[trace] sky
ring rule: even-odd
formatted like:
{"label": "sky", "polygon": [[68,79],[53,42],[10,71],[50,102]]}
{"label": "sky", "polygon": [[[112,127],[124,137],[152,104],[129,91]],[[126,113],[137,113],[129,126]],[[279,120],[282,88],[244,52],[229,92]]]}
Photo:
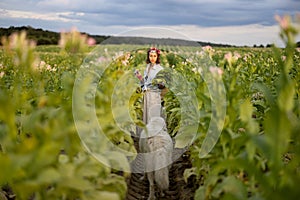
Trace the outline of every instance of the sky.
{"label": "sky", "polygon": [[297,13],[300,13],[300,0],[25,0],[0,0],[0,27],[6,28],[12,26],[30,26],[58,32],[71,30],[70,29],[75,26],[79,31],[91,34],[103,35],[161,37],[186,39],[196,41],[209,42],[242,46],[265,45],[274,43],[279,46],[282,45],[279,35],[279,27],[274,18],[275,15],[289,15],[293,16]]}

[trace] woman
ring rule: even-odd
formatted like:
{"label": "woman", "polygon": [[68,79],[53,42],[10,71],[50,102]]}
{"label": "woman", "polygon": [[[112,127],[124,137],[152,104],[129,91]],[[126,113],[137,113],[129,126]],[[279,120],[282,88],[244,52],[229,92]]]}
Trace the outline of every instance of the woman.
{"label": "woman", "polygon": [[144,129],[140,135],[139,146],[140,150],[143,154],[143,162],[144,172],[146,172],[149,183],[149,199],[155,199],[154,181],[161,192],[169,188],[169,169],[168,165],[172,162],[173,142],[167,131],[165,120],[162,113],[161,90],[165,88],[161,82],[154,81],[158,74],[163,68],[160,64],[160,51],[156,48],[150,48],[147,53],[147,64],[143,77],[138,73],[135,75],[139,78],[144,95],[143,121],[147,128],[147,134]]}
{"label": "woman", "polygon": [[135,73],[137,77],[140,81],[143,91],[145,91],[148,89],[153,89],[156,87],[160,88],[158,89],[163,89],[163,85],[162,84],[154,85],[152,83],[153,79],[155,78],[157,73],[163,69],[163,68],[160,64],[160,50],[159,50],[156,48],[150,48],[147,52],[147,58],[146,62],[147,64],[146,68],[144,72],[144,77],[140,74],[138,70]]}
{"label": "woman", "polygon": [[160,117],[161,115],[161,89],[165,88],[163,83],[153,84],[153,80],[157,77],[156,76],[163,68],[160,64],[160,50],[156,48],[152,47],[154,48],[150,48],[147,52],[147,58],[146,62],[147,64],[146,68],[144,72],[144,77],[138,72],[140,71],[136,71],[136,75],[137,77],[140,81],[141,86],[144,93],[144,101],[143,120],[145,124],[149,124],[148,123],[151,117]]}

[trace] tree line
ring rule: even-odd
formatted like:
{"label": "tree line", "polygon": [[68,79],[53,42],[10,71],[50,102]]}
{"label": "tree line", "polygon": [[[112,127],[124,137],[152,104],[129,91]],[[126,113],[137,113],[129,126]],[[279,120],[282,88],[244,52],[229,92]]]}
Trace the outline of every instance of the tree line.
{"label": "tree line", "polygon": [[[4,36],[8,36],[15,32],[19,32],[25,30],[27,34],[28,39],[36,41],[37,45],[57,45],[59,41],[60,37],[60,33],[39,28],[34,28],[30,26],[23,26],[19,27],[11,26],[8,28],[0,28],[0,39]],[[115,37],[99,35],[93,35],[83,32],[81,34],[85,34],[89,37],[95,38],[96,44],[99,44],[105,41],[105,43],[118,44],[130,43],[139,44],[154,44],[152,43],[159,39],[159,43],[165,43],[171,45],[185,45],[190,46],[190,45],[194,46],[195,42],[173,39],[168,38],[168,39],[161,38],[161,39],[146,38],[140,37]],[[208,45],[214,47],[237,47],[237,46],[226,44],[219,44],[208,42],[202,42],[198,41],[197,43],[202,46]],[[254,44],[253,47],[260,48],[268,47],[272,47],[274,44],[267,44],[266,46],[262,45],[258,45]],[[297,44],[297,47],[300,47],[300,40]],[[0,45],[2,45],[1,40],[0,41]],[[110,38],[110,40],[106,39]]]}
{"label": "tree line", "polygon": [[[25,26],[17,27],[11,26],[8,28],[0,28],[0,35],[1,39],[4,36],[8,36],[15,32],[26,31],[28,39],[36,41],[37,45],[57,45],[59,41],[60,37],[60,33],[52,31],[44,30],[40,28],[34,28],[30,26]],[[95,39],[97,44],[98,44],[110,37],[108,36],[92,35],[85,33],[81,33],[87,35]],[[1,40],[0,43],[2,45]]]}
{"label": "tree line", "polygon": [[[95,39],[97,44],[103,43],[108,44],[135,44],[139,45],[150,44],[154,44],[156,43],[168,45],[177,45],[194,46],[198,43],[198,45],[203,46],[208,45],[214,47],[234,47],[233,45],[225,44],[218,44],[209,42],[197,42],[178,39],[165,38],[161,38],[153,39],[155,38],[137,37],[127,37],[123,36],[117,37],[113,36],[93,35],[83,32],[81,33],[86,35]],[[0,39],[4,36],[8,36],[15,32],[26,31],[28,39],[36,41],[37,45],[57,45],[59,41],[60,37],[60,33],[39,28],[34,28],[30,26],[23,26],[19,27],[11,26],[8,28],[0,28]],[[2,45],[1,40],[0,41],[0,45]]]}

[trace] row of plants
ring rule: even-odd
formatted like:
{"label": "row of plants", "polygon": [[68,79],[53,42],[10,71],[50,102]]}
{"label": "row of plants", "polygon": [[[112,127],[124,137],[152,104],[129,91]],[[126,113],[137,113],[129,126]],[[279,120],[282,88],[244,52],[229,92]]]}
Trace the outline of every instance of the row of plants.
{"label": "row of plants", "polygon": [[[127,191],[126,179],[130,172],[130,163],[137,154],[132,137],[135,133],[135,125],[144,126],[141,119],[142,113],[142,93],[138,90],[139,85],[133,74],[134,70],[144,68],[148,46],[112,45],[88,46],[89,41],[88,37],[74,30],[61,34],[59,46],[35,46],[34,42],[27,39],[25,31],[2,39],[3,47],[0,54],[0,161],[1,165],[0,182],[0,197],[22,199],[124,199]],[[176,140],[176,147],[190,146],[188,150],[193,167],[185,171],[186,182],[193,180],[198,189],[195,194],[195,199],[276,199],[289,198],[294,199],[298,198],[299,168],[300,92],[300,53],[294,40],[298,30],[296,26],[289,23],[290,17],[278,18],[281,26],[280,34],[286,45],[284,49],[276,48],[257,49],[241,48],[179,47],[158,46],[162,51],[161,60],[166,69],[162,77],[169,89],[164,98],[165,109],[169,134]]]}
{"label": "row of plants", "polygon": [[[201,156],[201,148],[205,135],[197,139],[190,149],[191,158],[193,163],[193,168],[186,170],[186,178],[193,176],[197,178],[198,188],[194,199],[297,199],[299,195],[298,184],[300,180],[299,136],[300,130],[300,102],[299,95],[300,89],[299,85],[300,77],[299,48],[297,48],[294,40],[299,32],[299,26],[291,23],[291,17],[285,16],[281,18],[277,16],[281,29],[280,35],[285,44],[285,49],[273,48],[262,51],[240,51],[234,50],[228,53],[216,50],[210,49],[208,51],[219,67],[221,76],[226,90],[226,114],[222,131],[219,139],[211,152],[205,156]],[[203,127],[199,131],[205,131],[212,118],[203,119]]]}
{"label": "row of plants", "polygon": [[27,39],[26,32],[16,33],[2,40],[3,48],[1,48],[0,109],[0,161],[1,165],[0,182],[1,188],[0,193],[2,198],[7,199],[97,199],[125,199],[126,189],[125,175],[119,175],[108,166],[101,163],[84,149],[77,133],[72,114],[72,93],[76,74],[87,54],[92,48],[87,45],[87,37],[74,30],[66,34],[61,34],[60,46],[42,46],[36,47],[34,42]]}

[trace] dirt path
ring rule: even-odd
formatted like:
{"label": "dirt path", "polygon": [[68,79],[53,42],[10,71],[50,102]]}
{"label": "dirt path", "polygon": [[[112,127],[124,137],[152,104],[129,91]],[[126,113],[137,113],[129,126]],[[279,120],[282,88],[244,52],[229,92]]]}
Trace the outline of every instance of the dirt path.
{"label": "dirt path", "polygon": [[[160,197],[156,189],[156,196],[160,200],[192,200],[194,196],[195,191],[198,187],[194,184],[192,180],[189,180],[188,183],[185,182],[183,176],[184,170],[192,167],[189,158],[189,154],[182,149],[174,149],[173,158],[177,158],[175,162],[173,162],[169,172],[169,177],[170,185],[169,189],[165,193],[165,197]],[[130,177],[127,180],[127,185],[128,189],[127,192],[126,200],[147,200],[149,193],[149,184],[147,178],[142,178],[143,174],[139,173],[132,173]],[[138,156],[132,164],[132,167],[137,166],[141,166],[140,162],[142,162],[140,156]],[[136,145],[137,148],[137,141],[135,141]]]}

